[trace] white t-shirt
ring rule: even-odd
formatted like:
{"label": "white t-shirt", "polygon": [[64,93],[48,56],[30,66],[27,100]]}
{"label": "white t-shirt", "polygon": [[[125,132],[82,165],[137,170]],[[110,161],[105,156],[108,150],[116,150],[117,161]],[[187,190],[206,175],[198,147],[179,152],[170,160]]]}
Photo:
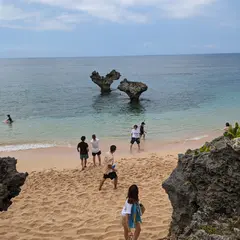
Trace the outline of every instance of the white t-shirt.
{"label": "white t-shirt", "polygon": [[94,141],[92,138],[91,142],[92,146],[92,153],[98,153],[100,151],[99,146],[99,139],[96,138]]}
{"label": "white t-shirt", "polygon": [[133,129],[131,130],[131,134],[132,138],[140,138],[140,131],[138,127],[137,129]]}
{"label": "white t-shirt", "polygon": [[111,170],[113,169],[109,169],[108,166],[109,165],[113,165],[114,163],[114,156],[111,152],[107,152],[105,155],[104,162],[104,174],[108,174],[113,171]]}
{"label": "white t-shirt", "polygon": [[132,204],[130,204],[128,203],[128,199],[127,199],[121,213],[123,215],[121,216],[126,216],[126,214],[129,214],[130,216],[132,208]]}

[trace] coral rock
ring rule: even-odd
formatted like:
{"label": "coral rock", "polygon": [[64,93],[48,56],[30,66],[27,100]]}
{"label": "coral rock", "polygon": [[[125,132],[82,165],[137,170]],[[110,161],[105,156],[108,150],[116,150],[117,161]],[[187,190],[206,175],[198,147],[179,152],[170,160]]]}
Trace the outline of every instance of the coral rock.
{"label": "coral rock", "polygon": [[121,74],[115,70],[112,70],[112,71],[105,76],[106,77],[100,76],[100,74],[98,72],[94,71],[90,77],[94,83],[98,85],[101,89],[102,94],[103,93],[107,93],[111,92],[111,84],[112,84],[114,80],[119,80],[121,76]]}
{"label": "coral rock", "polygon": [[146,91],[147,91],[148,87],[147,85],[141,82],[136,82],[128,81],[127,79],[123,79],[125,80],[121,81],[119,86],[118,87],[119,90],[125,92],[129,97],[131,101],[139,101],[139,98],[142,93]]}
{"label": "coral rock", "polygon": [[11,199],[15,197],[20,194],[21,188],[19,188],[23,185],[28,175],[28,173],[21,173],[17,172],[16,167],[17,160],[15,158],[5,157],[4,158],[0,158],[0,211],[6,211],[11,204],[12,204]]}
{"label": "coral rock", "polygon": [[212,149],[208,152],[188,151],[184,154],[179,155],[178,164],[176,168],[172,173],[168,179],[164,181],[162,186],[167,192],[173,208],[172,220],[169,233],[169,239],[183,240],[204,240],[215,240],[219,239],[228,240],[240,239],[240,157],[240,152],[237,146],[238,140],[230,140],[224,137],[220,137],[207,144]]}

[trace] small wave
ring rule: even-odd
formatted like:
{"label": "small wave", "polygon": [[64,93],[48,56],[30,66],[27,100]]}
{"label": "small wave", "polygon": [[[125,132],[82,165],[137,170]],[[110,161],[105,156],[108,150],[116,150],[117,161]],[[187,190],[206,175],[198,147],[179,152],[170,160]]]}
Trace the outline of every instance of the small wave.
{"label": "small wave", "polygon": [[53,144],[23,144],[19,145],[10,145],[0,146],[0,152],[7,152],[16,151],[25,150],[34,149],[47,148],[54,147],[57,145]]}
{"label": "small wave", "polygon": [[187,141],[194,141],[201,140],[201,139],[209,137],[208,135],[201,135],[203,136],[198,136],[184,140]]}

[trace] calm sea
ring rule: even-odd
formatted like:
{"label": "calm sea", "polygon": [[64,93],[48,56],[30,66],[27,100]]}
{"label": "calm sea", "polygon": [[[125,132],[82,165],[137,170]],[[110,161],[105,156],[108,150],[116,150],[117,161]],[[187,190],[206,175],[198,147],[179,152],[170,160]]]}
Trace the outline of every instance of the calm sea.
{"label": "calm sea", "polygon": [[[0,59],[0,118],[2,122],[10,113],[14,121],[12,126],[2,123],[0,125],[0,151],[5,150],[75,144],[83,134],[90,138],[92,133],[96,133],[101,139],[129,139],[129,133],[132,125],[145,121],[149,139],[155,139],[167,141],[174,141],[190,139],[200,139],[224,127],[226,121],[234,122],[240,119],[240,54],[220,54],[216,55],[164,56],[114,57],[82,58]],[[123,78],[133,81],[142,81],[149,86],[148,92],[142,93],[140,104],[131,104],[127,96],[116,89],[120,81],[115,81],[112,87],[113,91],[110,95],[104,96],[100,95],[100,88],[90,80],[91,71],[97,70],[103,75],[114,69],[119,70]]]}

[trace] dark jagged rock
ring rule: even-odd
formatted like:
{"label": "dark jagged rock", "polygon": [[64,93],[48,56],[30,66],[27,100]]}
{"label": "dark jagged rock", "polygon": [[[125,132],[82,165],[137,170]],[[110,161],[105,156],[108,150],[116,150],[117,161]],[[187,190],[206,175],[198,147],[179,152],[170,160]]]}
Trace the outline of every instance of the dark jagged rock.
{"label": "dark jagged rock", "polygon": [[169,232],[169,239],[184,240],[236,240],[240,239],[240,146],[240,139],[230,140],[224,137],[219,137],[206,145],[211,149],[205,148],[200,148],[206,150],[206,153],[199,150],[189,150],[184,154],[179,154],[178,165],[167,180],[162,185],[169,196],[173,209],[172,220]]}
{"label": "dark jagged rock", "polygon": [[139,101],[139,98],[142,93],[146,91],[147,91],[148,87],[147,85],[141,82],[136,82],[128,81],[127,79],[123,79],[125,80],[121,81],[119,86],[118,87],[119,90],[125,92],[129,97],[131,101]]}
{"label": "dark jagged rock", "polygon": [[112,71],[105,76],[106,77],[100,76],[98,72],[94,71],[90,77],[94,83],[98,85],[101,89],[102,94],[103,93],[107,93],[111,92],[111,88],[110,87],[114,80],[116,80],[120,79],[121,75],[120,73],[115,70],[112,70]]}
{"label": "dark jagged rock", "polygon": [[29,173],[21,173],[17,172],[16,167],[17,160],[15,158],[5,157],[4,158],[0,158],[0,211],[6,211],[11,204],[12,204],[11,199],[19,195],[21,188],[20,188],[24,183],[28,174]]}

